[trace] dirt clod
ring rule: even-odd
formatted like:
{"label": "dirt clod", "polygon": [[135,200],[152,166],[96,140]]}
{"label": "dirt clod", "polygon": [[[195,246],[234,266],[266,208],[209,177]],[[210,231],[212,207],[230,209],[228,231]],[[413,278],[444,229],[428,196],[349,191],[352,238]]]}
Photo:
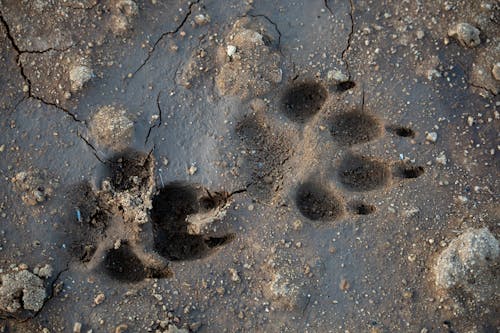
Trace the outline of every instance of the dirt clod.
{"label": "dirt clod", "polygon": [[92,118],[90,128],[91,135],[98,144],[104,148],[115,151],[119,151],[126,148],[129,144],[132,138],[134,130],[134,124],[127,115],[127,111],[123,109],[111,106],[102,106],[97,111]]}
{"label": "dirt clod", "polygon": [[500,284],[499,274],[499,261],[500,255],[499,242],[487,228],[469,229],[457,238],[450,242],[447,248],[445,248],[439,256],[433,269],[435,277],[435,284],[437,289],[463,305],[469,304],[475,302],[483,302],[497,299],[497,305],[499,296],[497,292]]}
{"label": "dirt clod", "polygon": [[0,317],[3,315],[21,318],[31,317],[33,314],[41,309],[47,296],[43,281],[41,278],[32,273],[27,270],[22,270],[22,271],[7,273],[0,276]]}
{"label": "dirt clod", "polygon": [[463,47],[473,48],[477,46],[481,43],[480,36],[480,31],[475,27],[467,23],[458,23],[453,27],[449,29],[448,34],[451,37],[456,38],[460,42]]}
{"label": "dirt clod", "polygon": [[83,65],[74,65],[70,70],[69,75],[71,84],[71,88],[72,92],[76,92],[82,89],[85,83],[89,81],[92,77],[93,76],[93,72],[91,68],[87,66]]}
{"label": "dirt clod", "polygon": [[282,78],[282,72],[280,66],[281,60],[279,54],[266,44],[267,37],[258,31],[252,29],[250,20],[247,17],[236,22],[227,37],[227,44],[219,50],[218,61],[220,65],[220,70],[216,78],[216,84],[221,95],[231,95],[246,99],[250,97],[256,97],[266,93],[276,84],[281,82]]}

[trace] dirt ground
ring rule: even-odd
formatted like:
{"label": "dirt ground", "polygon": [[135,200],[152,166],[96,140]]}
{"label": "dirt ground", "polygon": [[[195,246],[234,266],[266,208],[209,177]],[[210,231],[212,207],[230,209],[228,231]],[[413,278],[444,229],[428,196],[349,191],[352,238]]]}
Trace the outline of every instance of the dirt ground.
{"label": "dirt ground", "polygon": [[500,211],[498,203],[499,176],[500,4],[492,0],[421,1],[317,0],[194,0],[0,0],[0,125],[0,332],[446,332],[487,333],[500,331]]}

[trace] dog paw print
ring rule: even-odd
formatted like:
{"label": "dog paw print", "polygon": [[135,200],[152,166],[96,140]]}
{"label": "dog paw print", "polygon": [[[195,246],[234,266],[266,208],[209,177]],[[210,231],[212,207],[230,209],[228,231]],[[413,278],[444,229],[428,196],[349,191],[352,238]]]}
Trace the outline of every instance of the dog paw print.
{"label": "dog paw print", "polygon": [[113,279],[123,282],[138,282],[148,278],[166,278],[171,276],[170,262],[197,259],[210,255],[219,248],[233,239],[233,234],[214,235],[209,228],[211,224],[223,218],[231,200],[230,194],[223,192],[212,192],[200,185],[173,182],[157,188],[154,176],[154,158],[152,152],[146,153],[128,150],[110,158],[105,164],[104,178],[100,189],[95,189],[88,183],[76,184],[70,194],[71,204],[74,222],[70,249],[75,261],[84,268],[103,272]]}
{"label": "dog paw print", "polygon": [[[411,164],[405,161],[391,161],[367,155],[359,152],[364,145],[375,143],[385,135],[391,133],[402,138],[413,138],[416,134],[411,128],[397,125],[386,125],[377,115],[366,110],[364,106],[345,109],[331,97],[328,89],[320,83],[314,81],[292,82],[275,106],[277,112],[251,112],[243,116],[235,128],[243,158],[240,168],[241,174],[246,178],[249,193],[258,200],[264,201],[279,197],[293,198],[294,206],[303,217],[313,221],[335,221],[347,214],[368,215],[377,211],[374,204],[357,199],[356,193],[367,193],[385,188],[397,181],[419,177],[425,173],[423,166]],[[325,153],[321,146],[325,139],[336,157],[333,162]],[[341,98],[344,90],[335,86],[334,92]],[[353,82],[349,88],[356,86]]]}

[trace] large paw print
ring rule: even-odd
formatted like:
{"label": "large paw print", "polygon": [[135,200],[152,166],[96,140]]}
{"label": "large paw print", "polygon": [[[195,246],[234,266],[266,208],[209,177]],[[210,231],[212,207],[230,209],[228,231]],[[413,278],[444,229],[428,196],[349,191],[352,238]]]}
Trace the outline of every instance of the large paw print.
{"label": "large paw print", "polygon": [[[414,138],[415,132],[410,128],[402,126],[385,125],[383,121],[362,106],[344,110],[332,106],[334,98],[329,98],[328,89],[321,84],[313,81],[292,83],[286,90],[278,106],[278,117],[270,111],[251,112],[243,117],[236,127],[236,133],[240,140],[244,160],[239,169],[247,180],[248,190],[255,199],[264,201],[279,197],[287,196],[293,198],[295,207],[305,218],[315,221],[334,221],[349,213],[360,215],[373,214],[377,210],[373,204],[356,200],[349,200],[351,193],[376,191],[389,186],[397,180],[420,177],[424,172],[424,167],[403,161],[389,161],[360,153],[358,148],[369,143],[374,143],[388,132],[403,138]],[[320,156],[325,153],[320,147],[319,137],[324,137],[328,133],[328,141],[339,156],[336,161],[331,161],[328,156]],[[342,93],[345,89],[337,88],[336,93]],[[324,174],[326,169],[333,169],[333,172]],[[317,132],[317,128],[321,128],[322,134]]]}
{"label": "large paw print", "polygon": [[101,271],[116,280],[124,282],[138,282],[148,278],[165,278],[173,275],[169,265],[169,261],[190,260],[205,257],[233,239],[233,234],[214,235],[208,228],[211,224],[223,218],[232,196],[225,192],[212,192],[200,185],[174,182],[157,189],[153,173],[154,159],[152,152],[148,154],[135,151],[126,151],[107,160],[101,189],[96,190],[88,183],[78,184],[72,191],[70,197],[75,229],[72,233],[71,251],[77,264],[86,269]]}

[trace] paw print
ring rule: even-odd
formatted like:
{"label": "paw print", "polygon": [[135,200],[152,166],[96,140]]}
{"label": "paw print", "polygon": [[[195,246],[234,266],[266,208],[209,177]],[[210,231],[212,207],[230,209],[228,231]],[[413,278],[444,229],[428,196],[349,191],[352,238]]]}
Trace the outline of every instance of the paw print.
{"label": "paw print", "polygon": [[[293,199],[294,206],[303,217],[313,221],[336,221],[347,214],[366,215],[376,212],[376,205],[356,199],[344,199],[351,197],[355,198],[356,194],[380,190],[400,180],[420,177],[425,171],[423,167],[404,161],[389,161],[359,152],[364,145],[374,143],[388,133],[404,138],[412,138],[416,134],[411,128],[394,125],[387,125],[375,114],[365,110],[364,105],[344,110],[345,104],[334,101],[326,87],[315,81],[292,82],[276,107],[280,111],[276,113],[259,111],[245,114],[236,126],[236,134],[240,140],[240,149],[245,157],[240,166],[241,174],[247,181],[248,191],[257,200],[265,201],[289,197]],[[341,98],[345,87],[335,87],[335,97]],[[332,150],[333,161],[329,156],[321,155]],[[355,83],[351,83],[348,89],[355,87]]]}
{"label": "paw print", "polygon": [[233,239],[233,234],[214,235],[208,228],[211,224],[223,218],[226,210],[231,201],[231,195],[225,192],[212,192],[200,185],[177,182],[169,183],[157,190],[153,174],[154,160],[152,152],[146,153],[131,150],[127,150],[107,160],[103,172],[105,178],[100,189],[95,189],[88,183],[77,184],[70,193],[74,229],[71,233],[73,237],[70,248],[75,262],[87,269],[103,272],[115,280],[134,283],[149,278],[169,278],[173,273],[169,267],[171,261],[193,260],[207,256]]}

